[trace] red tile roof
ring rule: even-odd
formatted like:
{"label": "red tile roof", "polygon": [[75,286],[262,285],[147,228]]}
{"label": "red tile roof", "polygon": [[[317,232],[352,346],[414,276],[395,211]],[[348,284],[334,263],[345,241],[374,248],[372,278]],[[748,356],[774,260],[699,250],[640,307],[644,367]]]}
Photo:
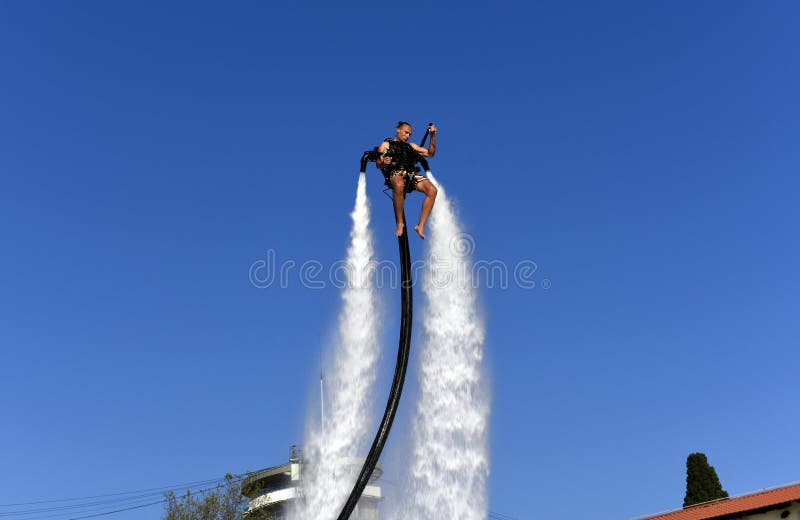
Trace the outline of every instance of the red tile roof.
{"label": "red tile roof", "polygon": [[795,500],[800,500],[800,483],[733,498],[723,499],[667,513],[642,518],[639,520],[701,520],[717,518],[722,516],[756,510],[789,502]]}

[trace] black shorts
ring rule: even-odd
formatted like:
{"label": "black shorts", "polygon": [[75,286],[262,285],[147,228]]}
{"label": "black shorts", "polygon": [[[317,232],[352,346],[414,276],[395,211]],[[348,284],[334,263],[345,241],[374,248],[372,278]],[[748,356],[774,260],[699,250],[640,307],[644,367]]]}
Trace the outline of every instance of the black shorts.
{"label": "black shorts", "polygon": [[405,191],[408,193],[415,190],[418,183],[429,179],[421,175],[417,175],[416,172],[410,172],[400,169],[402,170],[395,170],[388,173],[384,172],[386,186],[392,188],[391,178],[395,176],[401,175],[405,177]]}

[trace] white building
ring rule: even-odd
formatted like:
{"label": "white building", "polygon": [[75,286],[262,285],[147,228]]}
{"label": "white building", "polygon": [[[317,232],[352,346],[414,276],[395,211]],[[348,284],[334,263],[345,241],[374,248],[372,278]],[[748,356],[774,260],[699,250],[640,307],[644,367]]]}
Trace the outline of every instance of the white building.
{"label": "white building", "polygon": [[[249,520],[281,520],[287,518],[287,513],[293,502],[302,498],[303,490],[302,485],[303,459],[298,457],[293,446],[289,463],[260,470],[248,476],[242,483],[242,494],[249,498],[249,505],[245,516]],[[352,520],[379,520],[378,504],[382,500],[381,489],[375,483],[382,475],[382,469],[377,465],[351,517]],[[351,459],[346,465],[359,469],[364,460]]]}

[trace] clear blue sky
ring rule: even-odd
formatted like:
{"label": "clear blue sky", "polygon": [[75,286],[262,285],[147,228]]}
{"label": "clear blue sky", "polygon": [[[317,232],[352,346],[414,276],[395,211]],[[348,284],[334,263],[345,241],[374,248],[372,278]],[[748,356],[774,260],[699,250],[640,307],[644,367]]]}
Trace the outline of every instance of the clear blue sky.
{"label": "clear blue sky", "polygon": [[[0,2],[0,503],[112,493],[215,477],[285,462],[290,444],[299,443],[323,348],[334,329],[339,296],[336,288],[256,288],[249,282],[248,267],[274,249],[279,260],[317,260],[327,266],[344,257],[360,153],[391,133],[398,118],[413,122],[417,140],[429,120],[439,124],[439,152],[431,164],[477,243],[476,259],[537,262],[537,279],[549,278],[550,289],[482,288],[480,295],[487,317],[487,358],[492,385],[490,510],[522,519],[568,517],[577,509],[603,519],[626,518],[682,505],[686,455],[704,451],[732,495],[800,479],[797,408],[800,329],[798,206],[800,159],[800,6],[792,1],[502,2],[472,6],[453,2],[314,4],[34,0]],[[391,210],[380,191],[380,175],[371,169],[370,189],[380,258],[395,260]],[[386,371],[396,348],[396,292],[387,291]],[[114,517],[157,519],[162,511],[156,507]],[[407,427],[410,397],[398,417],[398,433]],[[412,255],[421,259],[423,246],[415,240]]]}

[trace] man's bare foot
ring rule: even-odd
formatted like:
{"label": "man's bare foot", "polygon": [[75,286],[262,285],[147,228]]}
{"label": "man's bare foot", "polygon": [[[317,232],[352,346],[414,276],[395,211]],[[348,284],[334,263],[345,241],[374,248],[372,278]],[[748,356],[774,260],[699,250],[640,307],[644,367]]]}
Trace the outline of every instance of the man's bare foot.
{"label": "man's bare foot", "polygon": [[403,235],[404,229],[404,224],[402,223],[398,223],[397,228],[395,234],[397,237],[401,237]]}
{"label": "man's bare foot", "polygon": [[424,231],[422,226],[418,225],[413,227],[415,228],[414,229],[419,235],[422,239],[425,239],[425,236]]}

